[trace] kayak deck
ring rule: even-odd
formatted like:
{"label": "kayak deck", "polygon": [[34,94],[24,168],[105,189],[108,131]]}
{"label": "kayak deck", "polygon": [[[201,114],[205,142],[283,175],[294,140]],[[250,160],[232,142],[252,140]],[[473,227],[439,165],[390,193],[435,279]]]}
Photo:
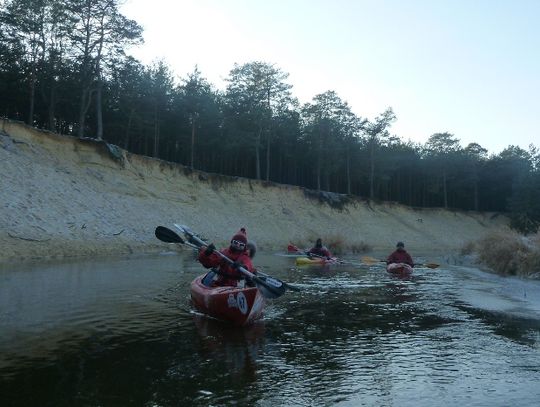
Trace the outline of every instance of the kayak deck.
{"label": "kayak deck", "polygon": [[405,263],[391,263],[387,265],[387,272],[397,275],[408,275],[412,274],[413,270],[413,267]]}
{"label": "kayak deck", "polygon": [[262,317],[265,303],[265,299],[256,287],[246,287],[242,288],[229,286],[208,287],[201,282],[206,275],[201,275],[193,280],[190,287],[192,304],[200,312],[220,320],[226,321],[238,326],[242,326],[247,325]]}
{"label": "kayak deck", "polygon": [[297,266],[306,265],[327,265],[336,264],[338,263],[336,259],[332,258],[329,260],[325,258],[309,257],[304,257],[297,257],[295,261]]}

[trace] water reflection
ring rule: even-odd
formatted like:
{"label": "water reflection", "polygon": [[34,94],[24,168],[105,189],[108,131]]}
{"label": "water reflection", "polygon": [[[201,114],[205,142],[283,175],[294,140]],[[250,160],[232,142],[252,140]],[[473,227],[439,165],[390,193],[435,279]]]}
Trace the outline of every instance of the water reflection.
{"label": "water reflection", "polygon": [[259,355],[263,353],[264,349],[264,339],[265,329],[264,322],[258,321],[254,324],[250,326],[239,328],[232,327],[228,324],[205,317],[201,315],[195,315],[193,319],[196,328],[200,338],[200,356],[206,358],[211,357],[214,359],[223,359],[227,367],[228,374],[240,376],[254,380],[256,375],[256,365]]}

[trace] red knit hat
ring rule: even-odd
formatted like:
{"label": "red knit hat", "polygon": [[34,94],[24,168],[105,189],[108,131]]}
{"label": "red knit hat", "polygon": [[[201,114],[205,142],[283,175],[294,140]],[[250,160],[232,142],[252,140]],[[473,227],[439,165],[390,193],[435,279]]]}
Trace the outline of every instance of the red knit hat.
{"label": "red knit hat", "polygon": [[236,240],[245,244],[247,244],[247,237],[246,230],[243,226],[232,238],[231,240]]}

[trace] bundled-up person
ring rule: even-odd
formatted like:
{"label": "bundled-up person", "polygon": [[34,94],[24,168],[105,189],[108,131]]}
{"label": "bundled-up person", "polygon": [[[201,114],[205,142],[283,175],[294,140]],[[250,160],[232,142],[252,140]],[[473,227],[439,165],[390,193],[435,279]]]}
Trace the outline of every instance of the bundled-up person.
{"label": "bundled-up person", "polygon": [[248,254],[251,259],[253,259],[256,253],[257,249],[256,243],[253,241],[249,241],[246,246],[246,249]]}
{"label": "bundled-up person", "polygon": [[313,255],[316,257],[324,257],[328,259],[330,259],[332,256],[331,252],[322,244],[322,239],[318,238],[314,247],[313,247],[306,253],[308,256]]}
{"label": "bundled-up person", "polygon": [[387,264],[396,263],[404,263],[414,267],[414,263],[412,258],[409,254],[404,248],[404,243],[400,241],[396,246],[396,250],[390,254],[386,260]]}
{"label": "bundled-up person", "polygon": [[243,286],[245,283],[245,276],[238,269],[240,266],[255,274],[255,271],[250,256],[246,249],[247,243],[247,236],[245,228],[241,228],[231,239],[229,247],[220,250],[220,252],[235,263],[231,264],[224,259],[217,253],[214,244],[211,244],[205,248],[203,247],[199,252],[198,259],[203,266],[207,268],[214,268],[215,273],[210,283],[205,277],[205,284],[215,286]]}

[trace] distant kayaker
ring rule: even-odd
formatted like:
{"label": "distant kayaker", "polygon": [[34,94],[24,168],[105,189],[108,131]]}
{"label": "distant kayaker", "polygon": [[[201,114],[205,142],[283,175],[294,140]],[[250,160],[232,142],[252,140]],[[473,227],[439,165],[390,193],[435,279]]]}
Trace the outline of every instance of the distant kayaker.
{"label": "distant kayaker", "polygon": [[322,239],[318,238],[314,247],[313,247],[305,254],[309,255],[307,256],[314,255],[314,257],[325,257],[329,260],[332,256],[331,252],[322,244]]}
{"label": "distant kayaker", "polygon": [[400,241],[396,246],[396,250],[388,256],[387,261],[386,259],[387,264],[396,263],[404,263],[410,265],[412,268],[414,265],[413,259],[405,249],[404,247],[404,243]]}
{"label": "distant kayaker", "polygon": [[222,259],[218,254],[214,252],[216,249],[213,243],[204,248],[199,251],[198,259],[203,266],[207,268],[216,268],[216,272],[211,285],[216,286],[243,286],[245,283],[245,277],[238,269],[240,266],[255,274],[255,271],[252,262],[247,250],[247,236],[245,228],[241,228],[231,239],[229,247],[223,249],[219,251],[235,263],[231,264]]}
{"label": "distant kayaker", "polygon": [[253,259],[255,255],[257,250],[256,243],[253,241],[249,241],[246,245],[246,249],[248,254],[251,259]]}

